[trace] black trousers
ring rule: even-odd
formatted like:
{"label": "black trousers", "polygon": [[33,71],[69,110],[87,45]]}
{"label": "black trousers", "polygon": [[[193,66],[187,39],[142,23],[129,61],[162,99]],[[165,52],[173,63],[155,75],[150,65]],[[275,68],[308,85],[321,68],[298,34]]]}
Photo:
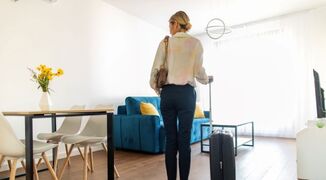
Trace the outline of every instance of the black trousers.
{"label": "black trousers", "polygon": [[169,180],[176,180],[177,168],[177,153],[179,150],[179,166],[180,180],[188,180],[189,173],[190,169],[191,155],[191,149],[190,145],[191,131],[195,108],[196,98],[196,93],[193,87],[187,84],[188,85],[167,85],[163,87],[161,94],[161,103],[160,105],[164,123],[164,127],[166,135],[166,142],[165,159],[167,175]]}

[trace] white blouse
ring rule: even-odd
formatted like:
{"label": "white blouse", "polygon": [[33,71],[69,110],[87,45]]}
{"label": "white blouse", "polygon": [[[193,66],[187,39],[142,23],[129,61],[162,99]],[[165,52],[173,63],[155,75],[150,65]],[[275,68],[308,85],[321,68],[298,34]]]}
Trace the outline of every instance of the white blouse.
{"label": "white blouse", "polygon": [[[167,61],[168,73],[167,84],[184,85],[189,84],[195,87],[196,86],[195,79],[199,82],[203,84],[208,84],[208,77],[202,65],[203,63],[203,49],[200,41],[186,33],[182,32],[179,32],[169,38],[168,47],[168,54]],[[165,44],[163,39],[159,45],[152,68],[150,78],[150,86],[156,91],[155,82],[155,75],[158,70],[164,61],[165,53]]]}

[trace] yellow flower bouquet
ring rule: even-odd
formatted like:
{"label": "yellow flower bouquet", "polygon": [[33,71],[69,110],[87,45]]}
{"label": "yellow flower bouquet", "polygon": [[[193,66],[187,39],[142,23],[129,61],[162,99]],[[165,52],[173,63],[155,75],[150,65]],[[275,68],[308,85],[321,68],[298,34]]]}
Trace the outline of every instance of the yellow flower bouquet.
{"label": "yellow flower bouquet", "polygon": [[37,70],[37,72],[30,68],[29,69],[32,73],[32,81],[34,81],[39,85],[38,88],[38,89],[41,88],[42,90],[42,92],[49,92],[49,84],[51,80],[53,80],[54,77],[58,77],[64,74],[63,70],[60,67],[55,74],[52,70],[52,68],[46,66],[41,64],[36,68]]}

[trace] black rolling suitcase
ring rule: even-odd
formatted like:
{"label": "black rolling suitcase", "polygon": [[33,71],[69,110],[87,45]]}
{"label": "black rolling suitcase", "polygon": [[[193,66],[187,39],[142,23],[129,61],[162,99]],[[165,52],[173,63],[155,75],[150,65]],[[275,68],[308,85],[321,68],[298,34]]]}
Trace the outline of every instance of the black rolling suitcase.
{"label": "black rolling suitcase", "polygon": [[218,131],[213,132],[209,140],[210,148],[210,166],[211,180],[234,180],[236,179],[235,158],[233,141],[233,137],[231,133],[230,132],[218,130]]}

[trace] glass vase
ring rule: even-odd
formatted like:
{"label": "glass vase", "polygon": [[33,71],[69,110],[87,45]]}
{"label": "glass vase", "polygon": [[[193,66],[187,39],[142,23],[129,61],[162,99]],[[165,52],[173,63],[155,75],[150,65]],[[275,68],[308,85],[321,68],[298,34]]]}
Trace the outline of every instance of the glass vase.
{"label": "glass vase", "polygon": [[52,102],[50,96],[48,92],[43,92],[41,96],[40,103],[39,101],[39,106],[42,111],[46,110],[50,110],[51,106],[52,106]]}

